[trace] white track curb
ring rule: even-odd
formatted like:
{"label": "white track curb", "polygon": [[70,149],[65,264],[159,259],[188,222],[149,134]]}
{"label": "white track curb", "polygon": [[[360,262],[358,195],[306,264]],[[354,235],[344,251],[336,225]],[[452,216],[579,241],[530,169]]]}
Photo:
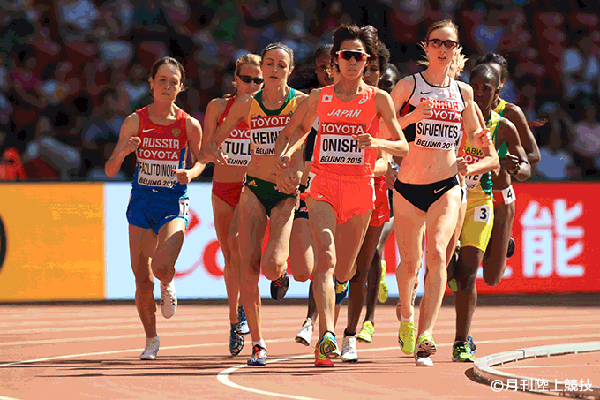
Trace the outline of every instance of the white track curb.
{"label": "white track curb", "polygon": [[[543,346],[498,353],[476,359],[474,366],[474,371],[478,378],[480,378],[490,383],[501,382],[504,387],[541,394],[588,399],[600,399],[600,386],[585,387],[585,390],[573,390],[572,384],[564,381],[558,381],[550,382],[550,389],[543,389],[543,386],[538,386],[537,382],[542,382],[542,379],[516,375],[499,371],[492,367],[495,366],[530,358],[537,358],[580,353],[600,351],[600,342],[590,342],[586,343],[563,344]],[[531,382],[531,387],[520,387],[519,382]],[[498,383],[496,387],[500,387],[500,383]]]}

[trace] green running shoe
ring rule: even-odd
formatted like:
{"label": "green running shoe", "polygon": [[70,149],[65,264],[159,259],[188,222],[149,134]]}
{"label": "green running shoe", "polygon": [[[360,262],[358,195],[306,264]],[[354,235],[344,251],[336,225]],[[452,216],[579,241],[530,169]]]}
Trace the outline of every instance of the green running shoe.
{"label": "green running shoe", "polygon": [[455,342],[453,345],[453,349],[452,353],[453,355],[452,360],[455,362],[474,362],[476,358],[472,352],[468,342]]}
{"label": "green running shoe", "polygon": [[386,280],[386,273],[387,269],[385,260],[381,260],[380,264],[381,272],[381,277],[378,294],[378,299],[379,303],[384,304],[386,301],[388,297],[388,288]]}
{"label": "green running shoe", "polygon": [[401,346],[401,350],[406,354],[412,354],[415,349],[415,334],[414,321],[401,321],[398,338],[398,341]]}
{"label": "green running shoe", "polygon": [[372,337],[374,334],[374,327],[371,321],[365,321],[362,326],[362,327],[360,331],[356,336],[356,337],[359,341],[367,343],[371,343],[372,341]]}

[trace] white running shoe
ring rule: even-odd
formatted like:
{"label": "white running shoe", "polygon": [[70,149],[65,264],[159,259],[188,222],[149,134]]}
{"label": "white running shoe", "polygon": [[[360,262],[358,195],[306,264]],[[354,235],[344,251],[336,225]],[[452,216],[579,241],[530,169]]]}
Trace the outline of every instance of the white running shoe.
{"label": "white running shoe", "polygon": [[420,357],[415,357],[416,366],[429,366],[427,367],[433,366],[433,363],[430,357],[418,358]]}
{"label": "white running shoe", "polygon": [[303,324],[301,329],[298,333],[295,338],[296,343],[300,343],[306,345],[304,346],[309,346],[311,341],[312,332],[313,332],[312,322],[311,317],[307,318]]}
{"label": "white running shoe", "polygon": [[341,358],[342,362],[355,362],[358,360],[356,348],[356,336],[344,336],[343,340]]}
{"label": "white running shoe", "polygon": [[161,312],[164,318],[169,319],[175,314],[177,305],[176,290],[175,291],[174,279],[169,284],[165,286],[161,281]]}
{"label": "white running shoe", "polygon": [[146,338],[146,345],[144,350],[140,357],[141,360],[156,360],[158,351],[160,346],[159,336],[152,338]]}

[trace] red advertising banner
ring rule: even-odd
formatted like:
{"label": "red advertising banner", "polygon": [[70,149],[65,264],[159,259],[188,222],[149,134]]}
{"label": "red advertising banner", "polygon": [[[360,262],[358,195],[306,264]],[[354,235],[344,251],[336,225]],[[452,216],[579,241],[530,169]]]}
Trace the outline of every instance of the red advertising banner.
{"label": "red advertising banner", "polygon": [[[532,293],[600,292],[600,246],[598,242],[599,235],[596,230],[600,228],[600,183],[545,183],[518,183],[514,185],[516,196],[516,211],[512,235],[516,243],[515,254],[508,260],[505,274],[500,284],[493,288],[484,283],[481,267],[477,281],[478,294]],[[399,261],[393,234],[386,244],[384,255],[387,262],[387,274],[393,274]],[[453,293],[448,289],[447,294]]]}
{"label": "red advertising banner", "polygon": [[597,230],[600,225],[600,183],[538,183],[515,184],[516,199],[516,211],[512,234],[516,243],[516,252],[507,262],[507,272],[498,286],[490,287],[484,283],[482,279],[478,279],[478,293],[541,293],[564,292],[600,292],[600,271],[598,267],[600,258],[600,249]]}

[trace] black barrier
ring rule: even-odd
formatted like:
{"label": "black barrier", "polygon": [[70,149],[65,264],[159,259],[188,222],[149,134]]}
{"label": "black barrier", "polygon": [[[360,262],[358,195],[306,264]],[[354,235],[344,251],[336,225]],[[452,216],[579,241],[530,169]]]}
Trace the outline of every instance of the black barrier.
{"label": "black barrier", "polygon": [[0,215],[0,272],[1,272],[4,262],[6,254],[7,246],[7,242],[6,233],[3,221]]}

